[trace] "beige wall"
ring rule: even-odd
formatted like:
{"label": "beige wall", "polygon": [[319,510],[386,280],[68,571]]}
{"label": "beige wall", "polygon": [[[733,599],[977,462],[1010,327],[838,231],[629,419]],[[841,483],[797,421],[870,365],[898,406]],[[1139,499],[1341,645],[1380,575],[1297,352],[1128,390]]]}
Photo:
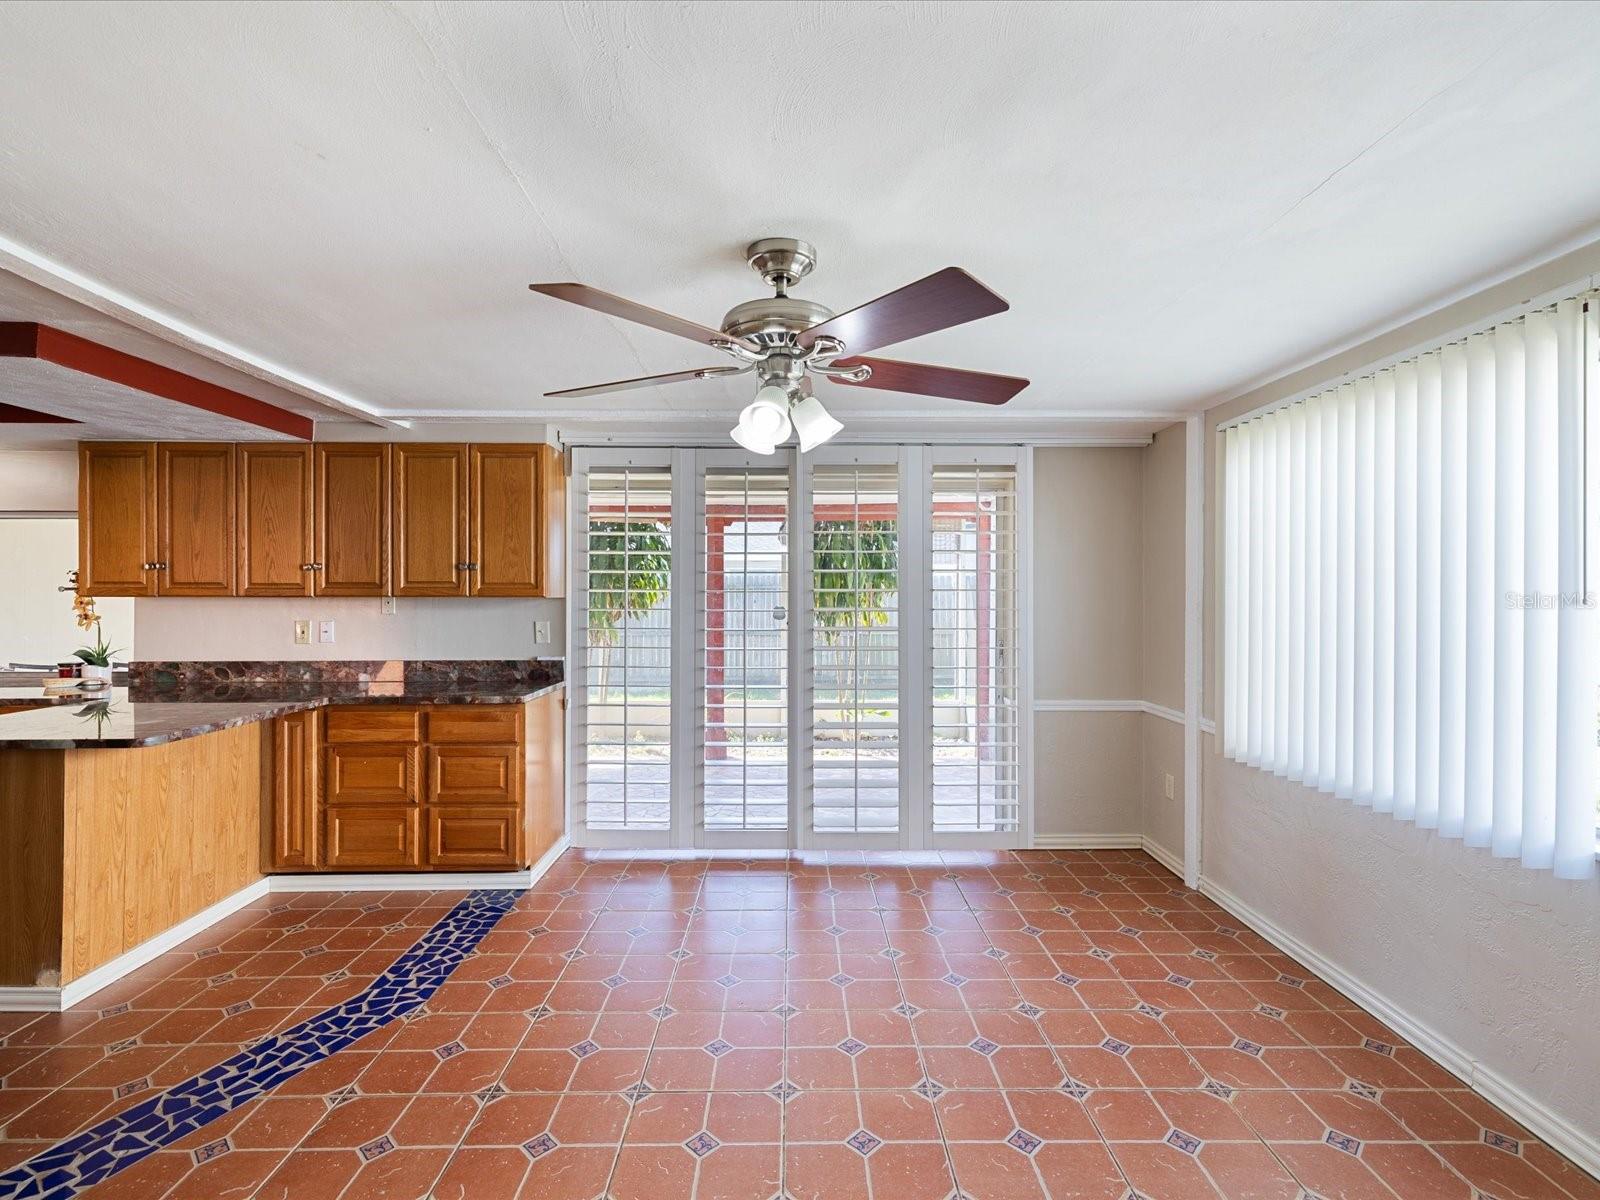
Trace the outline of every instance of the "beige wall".
{"label": "beige wall", "polygon": [[[1161,431],[1149,448],[1038,448],[1034,454],[1035,694],[1035,833],[1048,836],[1150,836],[1181,859],[1183,840],[1182,728],[1165,718],[1139,711],[1076,711],[1051,708],[1059,702],[1151,702],[1180,711],[1183,703],[1183,614],[1184,428],[1180,425]],[[1174,799],[1165,798],[1165,775],[1174,775]]]}
{"label": "beige wall", "polygon": [[31,451],[23,450],[0,450],[0,512],[53,513],[76,513],[77,459],[74,450]]}
{"label": "beige wall", "polygon": [[[72,651],[93,641],[95,632],[81,630],[75,622],[72,595],[59,591],[78,562],[77,523],[74,516],[33,518],[0,518],[0,591],[0,664],[22,663],[48,666],[71,658]],[[104,597],[96,602],[102,630],[121,663],[133,656],[134,600]]]}
{"label": "beige wall", "polygon": [[[1503,1086],[1520,1091],[1589,1143],[1591,1168],[1600,1162],[1600,1039],[1593,1018],[1600,1007],[1600,881],[1565,882],[1355,805],[1222,758],[1217,735],[1203,738],[1203,878],[1267,920],[1440,1038]],[[1220,534],[1216,422],[1285,397],[1600,271],[1598,243],[1265,386],[1205,414],[1208,535],[1206,539],[1205,711],[1214,713],[1220,678],[1216,652],[1223,599],[1217,563]]]}

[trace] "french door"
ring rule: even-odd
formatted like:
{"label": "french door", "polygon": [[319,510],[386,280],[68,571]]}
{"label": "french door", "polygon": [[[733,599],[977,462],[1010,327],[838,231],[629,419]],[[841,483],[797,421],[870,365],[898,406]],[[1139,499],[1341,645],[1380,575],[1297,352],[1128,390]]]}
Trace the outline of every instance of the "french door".
{"label": "french door", "polygon": [[579,449],[573,454],[569,657],[572,695],[569,826],[576,844],[593,846],[873,848],[1024,845],[1031,834],[1027,570],[1029,455],[1020,449],[882,446],[760,456],[727,449]]}

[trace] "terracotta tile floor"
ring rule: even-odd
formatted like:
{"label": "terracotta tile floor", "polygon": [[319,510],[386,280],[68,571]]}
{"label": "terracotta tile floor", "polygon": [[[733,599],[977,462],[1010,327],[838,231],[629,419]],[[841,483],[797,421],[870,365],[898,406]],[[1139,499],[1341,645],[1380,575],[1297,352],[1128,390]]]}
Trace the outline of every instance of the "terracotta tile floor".
{"label": "terracotta tile floor", "polygon": [[[921,856],[857,855],[677,860],[572,852],[527,893],[421,1010],[390,1024],[84,1193],[89,1197],[444,1200],[769,1200],[1099,1198],[1270,1200],[1598,1200],[1600,1187],[1366,1013],[1136,851]],[[461,898],[459,893],[271,896],[65,1015],[0,1014],[0,1170],[361,990]]]}

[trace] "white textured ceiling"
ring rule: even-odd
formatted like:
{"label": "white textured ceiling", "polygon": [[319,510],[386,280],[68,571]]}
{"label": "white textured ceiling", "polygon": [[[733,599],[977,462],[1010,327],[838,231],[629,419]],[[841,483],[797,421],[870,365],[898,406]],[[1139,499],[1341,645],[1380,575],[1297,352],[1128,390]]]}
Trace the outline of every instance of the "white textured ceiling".
{"label": "white textured ceiling", "polygon": [[[39,280],[66,269],[90,292],[118,297],[294,381],[399,416],[520,414],[531,419],[733,410],[749,381],[703,382],[591,401],[542,400],[544,390],[717,362],[694,344],[528,294],[529,280],[579,280],[706,323],[762,290],[739,251],[757,235],[803,236],[819,245],[821,266],[797,291],[840,310],[951,263],[965,267],[1012,301],[1011,313],[894,347],[891,356],[1027,375],[1035,382],[999,418],[1021,423],[1189,409],[1592,235],[1600,206],[1600,4],[1276,4],[760,3],[3,4],[0,18],[0,262]],[[996,420],[996,414],[938,401],[821,386],[837,409]]]}

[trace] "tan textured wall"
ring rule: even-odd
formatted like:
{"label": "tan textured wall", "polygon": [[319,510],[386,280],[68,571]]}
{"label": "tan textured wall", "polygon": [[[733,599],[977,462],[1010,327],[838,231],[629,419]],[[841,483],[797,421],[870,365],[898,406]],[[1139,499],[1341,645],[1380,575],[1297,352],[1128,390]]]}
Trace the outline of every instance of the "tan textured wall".
{"label": "tan textured wall", "polygon": [[[1204,777],[1202,871],[1205,878],[1272,922],[1592,1139],[1600,1134],[1600,1041],[1593,1017],[1600,1007],[1600,881],[1566,882],[1370,811],[1221,757],[1219,736],[1201,739]],[[1600,270],[1599,242],[1213,409],[1205,415],[1207,490],[1205,661],[1206,713],[1215,713],[1223,590],[1216,566],[1220,541],[1215,423],[1454,330]]]}

